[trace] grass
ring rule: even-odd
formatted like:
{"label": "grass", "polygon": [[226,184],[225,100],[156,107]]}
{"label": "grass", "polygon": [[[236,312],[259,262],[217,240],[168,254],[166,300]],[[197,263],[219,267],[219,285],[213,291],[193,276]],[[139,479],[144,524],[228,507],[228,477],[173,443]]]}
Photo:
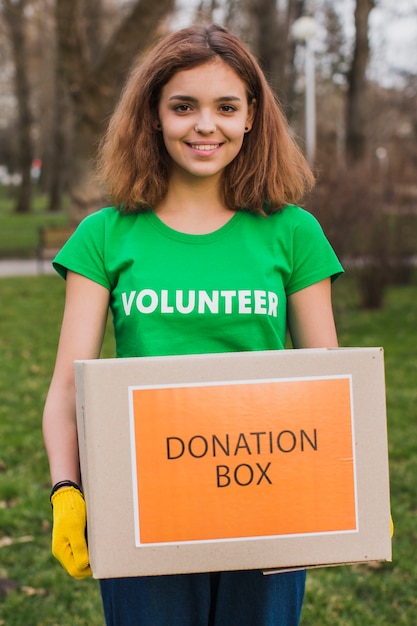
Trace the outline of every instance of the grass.
{"label": "grass", "polygon": [[417,624],[417,599],[413,590],[417,573],[417,568],[414,556],[417,543],[417,503],[414,478],[417,474],[417,423],[415,409],[417,398],[417,341],[415,308],[416,286],[391,288],[387,291],[385,309],[378,311],[358,311],[353,291],[347,289],[342,280],[334,289],[335,309],[341,346],[384,346],[385,356],[392,509],[396,528],[393,544],[393,563],[374,566],[352,566],[318,570],[309,574],[302,622],[302,626],[330,625],[345,626],[380,626]]}
{"label": "grass", "polygon": [[[0,506],[0,578],[14,579],[20,588],[0,601],[0,624],[7,626],[91,626],[103,624],[97,583],[91,580],[80,582],[71,580],[50,554],[50,529],[51,511],[48,498],[50,488],[47,464],[41,438],[41,421],[42,407],[52,370],[63,305],[64,285],[62,280],[54,276],[31,278],[5,278],[0,280],[0,324],[2,331],[0,337],[0,357],[2,365],[0,380]],[[108,352],[112,350],[112,341],[108,338]]]}
{"label": "grass", "polygon": [[[41,436],[41,417],[44,399],[51,376],[63,305],[64,282],[53,275],[27,278],[4,278],[0,280],[0,360],[2,367],[0,380],[0,579],[14,579],[19,587],[0,600],[0,626],[104,626],[97,582],[92,580],[76,581],[70,578],[50,554],[50,537],[49,474]],[[335,283],[335,310],[342,346],[385,346],[392,498],[392,505],[396,526],[393,563],[374,566],[351,566],[322,569],[309,573],[301,626],[384,626],[417,624],[417,601],[415,593],[417,537],[415,483],[417,472],[417,434],[415,409],[417,398],[417,341],[415,307],[416,286],[390,288],[387,293],[385,309],[375,312],[359,311],[356,305],[356,292],[347,278]],[[108,333],[103,355],[112,356],[113,342]]]}
{"label": "grass", "polygon": [[29,214],[20,215],[13,212],[14,202],[13,191],[8,191],[0,186],[0,258],[34,258],[36,254],[36,248],[38,243],[39,231],[40,226],[66,223],[68,220],[67,212],[62,212],[52,213],[47,211],[48,197],[41,195],[35,195],[32,212]]}

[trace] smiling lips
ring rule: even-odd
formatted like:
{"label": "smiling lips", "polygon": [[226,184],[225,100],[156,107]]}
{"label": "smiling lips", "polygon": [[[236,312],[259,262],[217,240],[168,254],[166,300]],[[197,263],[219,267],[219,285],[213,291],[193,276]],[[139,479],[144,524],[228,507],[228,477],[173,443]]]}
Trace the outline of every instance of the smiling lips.
{"label": "smiling lips", "polygon": [[213,151],[219,148],[221,144],[220,143],[212,144],[199,144],[189,143],[188,145],[193,149],[199,151],[208,152]]}

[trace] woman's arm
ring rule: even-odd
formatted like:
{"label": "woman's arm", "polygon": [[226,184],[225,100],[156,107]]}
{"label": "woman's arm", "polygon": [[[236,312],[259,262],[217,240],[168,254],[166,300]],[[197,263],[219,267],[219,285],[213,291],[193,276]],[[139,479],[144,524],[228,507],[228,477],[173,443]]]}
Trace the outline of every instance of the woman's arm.
{"label": "woman's arm", "polygon": [[331,301],[331,282],[328,278],[288,296],[288,324],[291,337],[294,348],[338,347],[338,343]]}
{"label": "woman's arm", "polygon": [[99,357],[106,325],[109,302],[109,290],[78,274],[68,272],[67,278],[65,307],[55,367],[44,410],[43,421],[43,430],[45,445],[49,460],[52,484],[65,480],[70,480],[80,485],[80,477],[75,406],[75,387],[73,361],[79,359],[91,359]]}

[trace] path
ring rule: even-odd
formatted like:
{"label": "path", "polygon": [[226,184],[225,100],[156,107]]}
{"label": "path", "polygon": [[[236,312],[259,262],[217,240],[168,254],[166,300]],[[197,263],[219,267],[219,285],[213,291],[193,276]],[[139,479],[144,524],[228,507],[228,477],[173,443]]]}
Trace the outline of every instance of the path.
{"label": "path", "polygon": [[[21,260],[9,259],[7,260],[0,260],[0,277],[17,276],[31,276],[40,275],[38,263],[36,260]],[[44,262],[42,269],[42,274],[48,274],[55,273],[49,262]]]}

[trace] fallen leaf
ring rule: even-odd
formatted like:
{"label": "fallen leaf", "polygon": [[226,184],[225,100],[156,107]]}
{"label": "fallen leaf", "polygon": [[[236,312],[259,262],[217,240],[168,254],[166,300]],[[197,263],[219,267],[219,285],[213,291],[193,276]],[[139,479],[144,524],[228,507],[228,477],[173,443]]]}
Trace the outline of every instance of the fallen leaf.
{"label": "fallen leaf", "polygon": [[9,537],[5,536],[0,539],[0,548],[11,545],[13,542],[13,540]]}
{"label": "fallen leaf", "polygon": [[43,520],[42,523],[42,528],[43,532],[48,533],[50,532],[51,528],[51,522],[48,520]]}
{"label": "fallen leaf", "polygon": [[0,538],[0,548],[6,547],[14,544],[21,543],[26,543],[34,541],[34,537],[29,535],[28,536],[24,536],[14,539],[10,537],[7,536]]}
{"label": "fallen leaf", "polygon": [[41,596],[45,596],[46,594],[46,590],[42,588],[37,589],[29,586],[22,586],[21,589],[26,595],[30,596],[34,596],[38,595]]}
{"label": "fallen leaf", "polygon": [[369,569],[378,570],[383,568],[383,564],[381,562],[375,561],[371,561],[366,564],[366,565]]}
{"label": "fallen leaf", "polygon": [[1,509],[12,508],[17,504],[17,500],[16,499],[12,500],[6,500],[0,501],[0,507]]}

